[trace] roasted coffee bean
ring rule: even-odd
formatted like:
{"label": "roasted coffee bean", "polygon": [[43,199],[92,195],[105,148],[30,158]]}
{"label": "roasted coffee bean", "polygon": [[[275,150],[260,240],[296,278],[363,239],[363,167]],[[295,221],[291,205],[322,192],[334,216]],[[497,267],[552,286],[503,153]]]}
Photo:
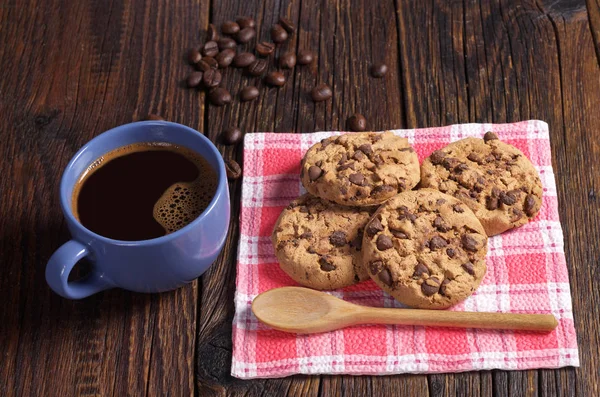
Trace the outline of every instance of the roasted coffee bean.
{"label": "roasted coffee bean", "polygon": [[433,251],[446,247],[448,244],[446,240],[440,236],[435,236],[430,239],[429,244],[429,248]]}
{"label": "roasted coffee bean", "polygon": [[236,127],[230,127],[222,132],[222,140],[225,144],[229,145],[233,145],[238,143],[242,140],[243,136],[243,135],[240,129]]}
{"label": "roasted coffee bean", "polygon": [[330,99],[332,96],[332,92],[330,87],[326,84],[320,84],[318,85],[312,89],[311,94],[312,100],[315,102],[321,102]]}
{"label": "roasted coffee bean", "polygon": [[202,58],[202,56],[198,50],[194,48],[193,48],[189,50],[187,58],[189,63],[193,65],[197,64]]}
{"label": "roasted coffee bean", "polygon": [[240,93],[240,100],[244,102],[253,100],[257,98],[259,94],[259,90],[255,87],[253,86],[249,86],[243,88]]}
{"label": "roasted coffee bean", "polygon": [[381,223],[381,222],[378,218],[374,218],[368,225],[366,230],[368,235],[372,237],[373,236],[379,232],[383,231],[384,227]]}
{"label": "roasted coffee bean", "polygon": [[425,274],[429,275],[429,269],[424,264],[420,263],[419,262],[416,266],[415,265],[414,272],[412,276],[414,278],[419,278],[423,275]]}
{"label": "roasted coffee bean", "polygon": [[239,178],[242,174],[242,170],[240,166],[235,160],[231,159],[227,159],[226,158],[225,163],[226,172],[228,179],[233,180],[235,180]]}
{"label": "roasted coffee bean", "polygon": [[280,17],[279,22],[280,25],[285,29],[287,33],[292,34],[295,32],[295,27],[291,20],[288,19],[283,17]]}
{"label": "roasted coffee bean", "polygon": [[221,32],[224,34],[231,35],[236,33],[240,31],[240,27],[236,22],[230,21],[225,21],[221,26]]}
{"label": "roasted coffee bean", "polygon": [[253,63],[256,59],[256,57],[251,53],[247,52],[243,52],[241,53],[236,55],[233,60],[233,64],[235,67],[242,68],[246,67]]}
{"label": "roasted coffee bean", "polygon": [[289,52],[280,56],[279,61],[279,67],[283,69],[293,69],[296,64],[296,56],[293,52]]}
{"label": "roasted coffee bean", "polygon": [[376,242],[376,246],[379,251],[384,251],[392,248],[393,247],[393,243],[390,237],[384,234],[380,234],[377,239]]}
{"label": "roasted coffee bean", "polygon": [[256,45],[256,52],[261,56],[267,56],[271,54],[275,49],[275,44],[267,42],[261,42]]}
{"label": "roasted coffee bean", "polygon": [[483,138],[486,143],[492,140],[498,140],[498,137],[494,132],[490,131],[489,131],[484,134],[484,138]]}
{"label": "roasted coffee bean", "polygon": [[236,41],[231,38],[227,37],[222,37],[224,38],[220,38],[217,42],[219,49],[222,51],[226,49],[236,49],[237,45]]}
{"label": "roasted coffee bean", "polygon": [[345,245],[346,245],[347,241],[346,240],[347,236],[345,232],[340,230],[338,230],[331,234],[329,238],[330,244],[337,247],[341,247]]}
{"label": "roasted coffee bean", "polygon": [[524,210],[528,217],[532,217],[535,213],[536,202],[534,196],[530,194],[528,194],[525,199],[524,208]]}
{"label": "roasted coffee bean", "polygon": [[217,30],[214,24],[209,24],[209,26],[207,32],[207,41],[217,41],[219,38]]}
{"label": "roasted coffee bean", "polygon": [[440,288],[440,283],[438,278],[436,277],[431,277],[427,279],[426,279],[421,286],[422,291],[425,296],[431,296],[438,292]]}
{"label": "roasted coffee bean", "polygon": [[474,267],[472,263],[471,262],[467,262],[467,263],[461,265],[461,266],[468,274],[472,275],[476,274],[474,272]]}
{"label": "roasted coffee bean", "polygon": [[321,177],[323,170],[317,166],[312,166],[308,168],[308,173],[310,181],[314,181]]}
{"label": "roasted coffee bean", "polygon": [[392,277],[390,272],[388,268],[386,267],[379,272],[379,273],[378,277],[381,282],[388,286],[391,286],[392,284]]}
{"label": "roasted coffee bean", "polygon": [[247,43],[253,39],[256,35],[256,30],[253,28],[245,28],[241,30],[235,35],[236,42],[244,44]]}
{"label": "roasted coffee bean", "polygon": [[193,88],[197,87],[202,81],[203,76],[203,72],[197,71],[193,72],[187,77],[186,82],[188,87]]}
{"label": "roasted coffee bean", "polygon": [[354,173],[356,174],[351,174],[348,178],[350,182],[354,184],[359,186],[363,186],[365,181],[364,175],[361,173]]}
{"label": "roasted coffee bean", "polygon": [[200,71],[205,72],[211,69],[216,69],[218,68],[218,64],[216,60],[214,58],[210,57],[204,57],[201,61],[196,64],[196,69]]}
{"label": "roasted coffee bean", "polygon": [[247,70],[248,74],[252,75],[253,76],[259,76],[263,75],[266,71],[268,67],[268,63],[266,60],[260,59],[256,59],[253,63],[248,66],[246,70]]}
{"label": "roasted coffee bean", "polygon": [[151,121],[158,121],[165,120],[165,119],[157,114],[149,114],[142,120]]}
{"label": "roasted coffee bean", "polygon": [[240,28],[241,29],[247,28],[247,27],[251,28],[255,28],[256,27],[256,23],[254,19],[250,17],[246,16],[245,16],[238,18],[237,21],[236,21]]}
{"label": "roasted coffee bean", "polygon": [[221,82],[222,78],[222,76],[220,72],[214,69],[210,69],[206,71],[205,71],[203,76],[203,80],[202,80],[205,87],[209,88],[213,88],[218,86]]}
{"label": "roasted coffee bean", "polygon": [[475,238],[468,234],[464,234],[461,238],[461,243],[465,250],[472,252],[477,252],[477,251],[479,247],[479,243]]}
{"label": "roasted coffee bean", "polygon": [[312,51],[304,49],[298,52],[297,59],[298,64],[302,65],[306,65],[311,63],[314,59],[314,55]]}
{"label": "roasted coffee bean", "polygon": [[232,63],[235,56],[235,50],[231,49],[226,49],[222,51],[215,58],[219,66],[219,68],[226,68]]}
{"label": "roasted coffee bean", "polygon": [[356,113],[348,119],[347,123],[350,130],[356,132],[365,131],[367,122],[365,117],[363,115]]}
{"label": "roasted coffee bean", "polygon": [[278,44],[282,43],[286,41],[288,37],[288,33],[286,31],[281,25],[277,24],[275,24],[271,29],[271,38],[274,43]]}
{"label": "roasted coffee bean", "polygon": [[285,76],[281,72],[273,71],[268,74],[265,78],[265,82],[269,85],[277,87],[281,87],[285,84],[286,80]]}
{"label": "roasted coffee bean", "polygon": [[232,102],[232,97],[228,90],[222,87],[218,87],[213,89],[209,92],[208,96],[211,103],[217,106],[223,106]]}
{"label": "roasted coffee bean", "polygon": [[377,63],[372,65],[370,69],[371,73],[372,76],[376,78],[380,78],[384,76],[387,73],[388,69],[387,65],[383,63]]}
{"label": "roasted coffee bean", "polygon": [[209,41],[203,46],[202,51],[202,55],[208,57],[215,57],[219,52],[218,46],[217,42],[213,41]]}

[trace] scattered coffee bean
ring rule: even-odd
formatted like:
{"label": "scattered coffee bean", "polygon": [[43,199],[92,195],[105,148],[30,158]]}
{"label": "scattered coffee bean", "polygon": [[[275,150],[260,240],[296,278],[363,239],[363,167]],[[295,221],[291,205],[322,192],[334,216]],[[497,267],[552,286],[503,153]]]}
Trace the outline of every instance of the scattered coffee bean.
{"label": "scattered coffee bean", "polygon": [[142,120],[151,121],[158,121],[165,120],[165,119],[157,114],[149,114]]}
{"label": "scattered coffee bean", "polygon": [[304,49],[305,50],[300,50],[298,53],[297,60],[298,64],[302,65],[306,65],[311,63],[314,59],[314,55],[312,51]]}
{"label": "scattered coffee bean", "polygon": [[236,22],[230,21],[225,21],[221,26],[221,32],[224,34],[231,35],[236,33],[240,31],[240,27]]}
{"label": "scattered coffee bean", "polygon": [[246,70],[250,75],[255,76],[259,76],[263,75],[266,71],[268,67],[268,63],[266,60],[260,59],[256,59],[253,63],[248,66]]}
{"label": "scattered coffee bean", "polygon": [[330,87],[326,84],[320,84],[318,85],[312,89],[311,94],[312,100],[315,102],[321,102],[330,99],[332,96],[332,92]]}
{"label": "scattered coffee bean", "polygon": [[202,49],[202,55],[206,57],[215,57],[219,52],[218,45],[216,41],[209,41],[207,42],[206,42]]}
{"label": "scattered coffee bean", "polygon": [[536,202],[534,196],[530,194],[528,194],[525,199],[524,208],[524,210],[528,217],[532,217],[535,213]]}
{"label": "scattered coffee bean", "polygon": [[256,35],[256,30],[253,28],[245,28],[241,30],[235,35],[236,42],[244,44],[247,43],[253,39]]}
{"label": "scattered coffee bean", "polygon": [[249,86],[243,88],[240,93],[240,100],[244,102],[253,100],[257,98],[259,94],[259,93],[258,89],[254,86]]}
{"label": "scattered coffee bean", "polygon": [[238,18],[237,21],[236,21],[240,28],[240,29],[249,28],[254,28],[256,27],[256,23],[254,19],[250,17],[246,16],[245,16]]}
{"label": "scattered coffee bean", "polygon": [[197,72],[193,72],[187,77],[186,82],[188,87],[193,88],[197,87],[202,81],[203,76],[203,72],[199,71],[195,71]]}
{"label": "scattered coffee bean", "polygon": [[376,242],[376,246],[379,251],[384,251],[392,248],[393,247],[393,243],[390,237],[384,234],[380,234],[377,239]]}
{"label": "scattered coffee bean", "polygon": [[434,277],[431,277],[426,280],[425,280],[421,286],[422,291],[425,296],[431,296],[438,292],[440,288],[440,283],[438,278]]}
{"label": "scattered coffee bean", "polygon": [[382,63],[377,63],[372,65],[370,71],[371,71],[371,75],[376,78],[380,78],[384,76],[387,73],[388,69],[387,65],[386,65]]}
{"label": "scattered coffee bean", "polygon": [[279,61],[279,67],[285,69],[293,69],[296,64],[296,56],[293,52],[289,52],[280,56]]}
{"label": "scattered coffee bean", "polygon": [[205,72],[211,69],[216,69],[218,68],[218,64],[216,60],[214,58],[210,57],[204,57],[201,61],[196,64],[196,69],[200,71]]}
{"label": "scattered coffee bean", "polygon": [[232,102],[232,97],[228,90],[222,87],[218,87],[211,90],[208,95],[209,99],[211,103],[217,106],[223,106]]}
{"label": "scattered coffee bean", "polygon": [[323,170],[317,166],[312,166],[308,168],[308,173],[310,181],[314,181],[318,179],[323,174]]}
{"label": "scattered coffee bean", "polygon": [[235,50],[231,49],[225,49],[218,54],[215,59],[216,59],[219,68],[227,68],[232,62],[235,56]]}
{"label": "scattered coffee bean", "polygon": [[348,128],[352,131],[358,132],[367,130],[366,129],[366,125],[367,123],[366,118],[362,115],[357,113],[352,116],[348,119]]}
{"label": "scattered coffee bean", "polygon": [[206,71],[205,70],[203,77],[203,83],[205,87],[210,88],[216,87],[221,83],[222,77],[221,73],[218,71],[214,69],[210,69]]}
{"label": "scattered coffee bean", "polygon": [[484,138],[483,138],[485,143],[492,140],[498,140],[498,137],[494,132],[490,131],[489,131],[484,134]]}
{"label": "scattered coffee bean", "polygon": [[275,44],[280,44],[286,41],[288,37],[288,33],[286,31],[281,25],[277,24],[275,24],[271,29],[271,38]]}
{"label": "scattered coffee bean", "polygon": [[419,263],[415,266],[414,271],[414,272],[412,276],[414,278],[419,278],[423,275],[426,274],[428,275],[429,273],[429,269],[424,264],[420,263]]}
{"label": "scattered coffee bean", "polygon": [[269,85],[277,87],[280,87],[284,85],[286,81],[286,79],[282,72],[274,71],[268,74],[265,78],[265,82]]}
{"label": "scattered coffee bean", "polygon": [[273,43],[265,42],[261,42],[256,45],[256,51],[259,55],[264,57],[269,55],[272,54],[275,49],[275,45]]}
{"label": "scattered coffee bean", "polygon": [[474,267],[472,263],[471,262],[467,262],[467,263],[461,265],[461,266],[468,274],[472,275],[476,274],[474,272]]}
{"label": "scattered coffee bean", "polygon": [[256,59],[256,57],[251,53],[247,52],[243,52],[241,53],[236,55],[233,60],[233,64],[235,67],[242,68],[246,67],[253,63]]}
{"label": "scattered coffee bean", "polygon": [[231,159],[226,159],[225,162],[226,173],[229,180],[235,180],[239,178],[242,174],[242,171],[240,166],[235,160]]}
{"label": "scattered coffee bean", "polygon": [[330,244],[337,247],[341,247],[345,246],[347,242],[346,240],[347,236],[345,232],[340,230],[338,230],[331,234],[329,238]]}
{"label": "scattered coffee bean", "polygon": [[390,272],[388,268],[387,267],[382,269],[378,276],[379,280],[383,283],[388,286],[391,286],[392,284],[392,277]]}
{"label": "scattered coffee bean", "polygon": [[280,17],[279,22],[280,25],[284,28],[287,33],[292,34],[294,33],[295,29],[295,27],[291,20],[288,19],[283,17]]}
{"label": "scattered coffee bean", "polygon": [[209,24],[209,26],[207,32],[207,41],[217,41],[219,38],[217,30],[214,24]]}
{"label": "scattered coffee bean", "polygon": [[240,129],[236,127],[230,127],[222,132],[222,140],[225,144],[229,145],[233,145],[236,144],[242,140],[243,136],[243,135]]}
{"label": "scattered coffee bean", "polygon": [[224,51],[222,50],[229,49],[236,49],[237,45],[236,41],[231,38],[227,37],[222,37],[224,38],[220,38],[217,42],[219,50]]}
{"label": "scattered coffee bean", "polygon": [[193,48],[189,50],[188,55],[188,62],[193,65],[197,64],[202,58],[202,56],[198,50],[194,48]]}

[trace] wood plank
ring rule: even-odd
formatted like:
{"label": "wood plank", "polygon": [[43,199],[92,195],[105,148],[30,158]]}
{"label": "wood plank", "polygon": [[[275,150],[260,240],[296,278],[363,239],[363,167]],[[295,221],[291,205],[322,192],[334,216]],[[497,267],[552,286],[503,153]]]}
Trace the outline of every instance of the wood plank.
{"label": "wood plank", "polygon": [[196,309],[198,291],[196,282],[177,291],[154,296],[111,291],[77,302],[63,300],[50,291],[44,279],[45,264],[52,253],[68,236],[59,207],[57,188],[63,167],[81,145],[106,129],[135,120],[149,112],[159,112],[172,120],[197,127],[203,120],[203,99],[180,89],[179,81],[188,70],[181,57],[185,47],[197,40],[198,15],[206,15],[208,1],[193,3],[175,1],[159,6],[140,1],[118,2],[89,1],[74,2],[33,0],[18,6],[14,3],[0,6],[0,57],[6,78],[0,80],[0,133],[4,143],[0,148],[0,169],[10,171],[0,183],[2,192],[10,192],[10,198],[0,202],[0,248],[3,270],[0,280],[0,298],[7,307],[0,312],[0,345],[3,351],[0,369],[0,394],[5,395],[124,395],[128,392],[185,395],[194,393],[193,373]]}

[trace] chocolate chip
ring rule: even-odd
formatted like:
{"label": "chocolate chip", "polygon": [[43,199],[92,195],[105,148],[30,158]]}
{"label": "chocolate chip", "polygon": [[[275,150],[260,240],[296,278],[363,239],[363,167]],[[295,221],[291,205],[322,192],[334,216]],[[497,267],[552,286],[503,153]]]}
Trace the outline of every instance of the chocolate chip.
{"label": "chocolate chip", "polygon": [[388,193],[394,191],[395,193],[396,189],[392,186],[388,185],[380,185],[375,187],[374,187],[372,191],[371,192],[371,196],[380,194],[384,193]]}
{"label": "chocolate chip", "polygon": [[471,152],[467,157],[467,159],[476,163],[480,164],[482,161],[482,159],[480,155],[474,152]]}
{"label": "chocolate chip", "polygon": [[384,267],[379,274],[378,277],[381,282],[388,286],[391,286],[392,284],[392,277],[390,272],[388,268],[386,267]]}
{"label": "chocolate chip", "polygon": [[373,153],[372,146],[369,144],[363,144],[359,146],[358,149],[367,155],[369,155]]}
{"label": "chocolate chip", "polygon": [[423,274],[429,275],[429,270],[426,265],[422,264],[423,263],[419,263],[415,266],[414,271],[414,272],[412,276],[414,278],[420,278]]}
{"label": "chocolate chip", "polygon": [[456,253],[455,249],[451,248],[447,248],[446,252],[449,258],[453,258],[455,257]]}
{"label": "chocolate chip", "polygon": [[528,217],[532,217],[536,212],[536,201],[534,196],[530,194],[528,194],[525,199],[524,208],[524,210]]}
{"label": "chocolate chip", "polygon": [[247,70],[248,74],[249,74],[253,76],[259,76],[263,75],[266,71],[268,67],[268,63],[266,60],[260,59],[256,59],[255,61],[248,66],[246,70]]}
{"label": "chocolate chip", "polygon": [[460,164],[460,161],[458,159],[450,157],[446,157],[442,162],[442,166],[447,169],[450,170],[454,169],[456,167]]}
{"label": "chocolate chip", "polygon": [[210,41],[217,41],[219,37],[218,34],[217,30],[214,24],[209,24],[209,26],[207,30],[207,40]]}
{"label": "chocolate chip", "polygon": [[431,154],[429,158],[432,164],[434,165],[438,165],[442,163],[446,156],[445,153],[440,150],[436,150]]}
{"label": "chocolate chip", "polygon": [[364,175],[361,173],[354,173],[356,174],[351,174],[348,178],[351,183],[359,186],[363,186],[365,181]]}
{"label": "chocolate chip", "polygon": [[460,163],[455,169],[456,172],[462,172],[467,170],[468,169],[468,165],[464,163]]}
{"label": "chocolate chip", "polygon": [[373,236],[379,232],[383,231],[384,230],[384,226],[382,225],[380,220],[376,217],[369,223],[366,230],[368,235],[372,237]]}
{"label": "chocolate chip", "polygon": [[361,251],[362,246],[363,234],[363,229],[359,230],[356,237],[349,243],[351,247],[355,248],[357,251]]}
{"label": "chocolate chip", "polygon": [[222,33],[227,34],[229,35],[234,34],[240,31],[240,27],[236,22],[230,21],[226,21],[221,25],[221,29]]}
{"label": "chocolate chip", "polygon": [[371,274],[376,275],[381,271],[383,266],[383,262],[380,260],[376,260],[378,261],[374,261],[369,264],[369,269]]}
{"label": "chocolate chip", "polygon": [[491,131],[489,131],[485,133],[484,138],[483,138],[485,143],[492,140],[498,140],[498,136],[493,132]]}
{"label": "chocolate chip", "polygon": [[232,63],[235,56],[235,50],[231,49],[226,49],[222,51],[215,58],[219,66],[219,68],[226,68]]}
{"label": "chocolate chip", "polygon": [[438,278],[436,277],[431,277],[427,279],[426,279],[421,286],[422,291],[425,296],[431,296],[438,292],[440,288],[440,283]]}
{"label": "chocolate chip", "polygon": [[356,170],[355,169],[355,163],[353,162],[349,162],[345,164],[343,164],[341,165],[336,168],[336,171],[342,171],[348,169]]}
{"label": "chocolate chip", "polygon": [[436,205],[440,206],[441,205],[447,202],[446,201],[446,200],[442,198],[436,200]]}
{"label": "chocolate chip", "polygon": [[524,214],[523,211],[522,211],[517,208],[513,208],[512,211],[514,218],[511,219],[512,222],[516,221],[522,218]]}
{"label": "chocolate chip", "polygon": [[202,58],[202,56],[198,50],[194,48],[193,48],[189,50],[187,58],[188,58],[188,62],[193,65],[197,64]]}
{"label": "chocolate chip", "polygon": [[379,155],[375,155],[377,156],[373,156],[372,160],[377,166],[381,166],[384,162],[381,156]]}
{"label": "chocolate chip", "polygon": [[315,254],[317,253],[314,247],[310,246],[307,248],[307,252],[311,254]]}
{"label": "chocolate chip", "polygon": [[216,41],[209,41],[204,44],[204,45],[202,49],[202,54],[203,56],[214,57],[219,53],[219,50],[218,45]]}
{"label": "chocolate chip", "polygon": [[348,192],[347,188],[343,186],[341,188],[340,186],[340,190],[339,188],[341,194],[345,196]]}
{"label": "chocolate chip", "polygon": [[332,96],[332,91],[330,87],[326,84],[320,84],[318,85],[312,89],[311,93],[311,97],[314,102],[321,102],[330,99]]}
{"label": "chocolate chip", "polygon": [[265,81],[268,85],[276,87],[281,87],[285,84],[286,80],[286,79],[283,73],[276,71],[272,71],[265,77]]}
{"label": "chocolate chip", "polygon": [[464,234],[461,238],[461,242],[466,251],[475,252],[479,249],[479,243],[475,238],[468,234]]}
{"label": "chocolate chip", "polygon": [[256,87],[252,86],[248,86],[243,88],[240,93],[240,100],[244,102],[249,101],[256,99],[259,95],[259,91]]}
{"label": "chocolate chip", "polygon": [[226,49],[231,49],[235,50],[237,46],[237,43],[232,39],[228,37],[222,37],[224,38],[220,38],[217,42],[219,49],[222,51]]}
{"label": "chocolate chip", "polygon": [[376,241],[376,245],[378,250],[380,251],[384,251],[389,249],[393,247],[393,243],[390,237],[386,235],[382,234],[380,235],[379,235]]}
{"label": "chocolate chip", "polygon": [[464,210],[460,205],[456,204],[454,205],[453,206],[453,211],[457,213],[463,213],[464,211]]}
{"label": "chocolate chip", "polygon": [[255,63],[256,57],[251,53],[247,52],[243,52],[241,53],[236,55],[233,60],[233,65],[238,68],[242,68],[247,67],[253,63],[254,61]]}
{"label": "chocolate chip", "polygon": [[319,262],[321,270],[328,272],[332,271],[336,269],[336,266],[332,263],[330,262],[330,258],[326,256],[322,256],[319,260]]}
{"label": "chocolate chip", "polygon": [[260,42],[255,47],[256,51],[259,55],[264,57],[270,55],[275,50],[275,46],[273,43],[265,42]]}
{"label": "chocolate chip", "polygon": [[249,28],[254,28],[256,27],[256,23],[254,19],[250,17],[246,16],[245,16],[238,18],[236,21],[240,28],[240,29]]}
{"label": "chocolate chip", "polygon": [[447,286],[450,282],[451,280],[447,278],[445,278],[442,283],[440,287],[439,292],[442,295],[446,295],[446,290]]}
{"label": "chocolate chip", "polygon": [[231,159],[226,159],[225,162],[225,166],[226,170],[227,178],[231,180],[235,180],[237,179],[242,175],[242,171],[240,166],[235,160]]}
{"label": "chocolate chip", "polygon": [[279,61],[279,67],[283,69],[293,69],[296,64],[296,55],[292,52],[288,52],[280,56]]}
{"label": "chocolate chip", "polygon": [[358,132],[365,131],[367,123],[366,118],[362,115],[357,113],[353,115],[347,120],[347,125],[350,130],[353,131]]}
{"label": "chocolate chip", "polygon": [[304,206],[300,206],[299,208],[299,212],[302,213],[309,213],[309,211],[308,207]]}
{"label": "chocolate chip", "polygon": [[323,170],[322,169],[314,165],[309,167],[308,172],[309,177],[310,181],[314,181],[318,179],[323,174]]}
{"label": "chocolate chip", "polygon": [[398,209],[399,213],[398,220],[408,219],[412,222],[416,222],[416,216],[410,212],[406,206],[400,206]]}
{"label": "chocolate chip", "polygon": [[492,197],[498,198],[502,192],[499,188],[494,186],[493,188],[492,186],[491,193]]}
{"label": "chocolate chip", "polygon": [[438,231],[442,232],[446,232],[450,230],[451,228],[446,224],[441,216],[437,216],[434,221],[433,224],[433,225]]}
{"label": "chocolate chip", "polygon": [[305,65],[309,64],[314,61],[314,56],[313,52],[309,50],[304,49],[299,51],[297,57],[297,61],[299,65]]}
{"label": "chocolate chip", "polygon": [[497,209],[499,204],[498,199],[494,197],[488,196],[486,199],[486,208],[491,211]]}
{"label": "chocolate chip", "polygon": [[307,239],[312,237],[313,235],[311,231],[307,231],[303,233],[298,237],[302,239]]}
{"label": "chocolate chip", "polygon": [[205,71],[203,75],[203,83],[205,87],[210,88],[217,87],[221,82],[222,76],[220,72],[216,70],[212,69],[208,69],[210,70]]}
{"label": "chocolate chip", "polygon": [[352,157],[355,160],[359,161],[363,160],[366,156],[365,155],[362,151],[358,150],[356,151],[355,151]]}
{"label": "chocolate chip", "polygon": [[187,78],[186,81],[187,86],[191,88],[197,87],[201,83],[203,76],[203,72],[198,71],[190,73]]}
{"label": "chocolate chip", "polygon": [[433,251],[437,250],[438,249],[446,247],[448,244],[446,240],[440,236],[435,236],[430,239],[429,244],[429,248]]}
{"label": "chocolate chip", "polygon": [[318,160],[315,164],[316,165],[319,167],[322,167],[323,162],[322,160]]}
{"label": "chocolate chip", "polygon": [[515,204],[517,200],[517,198],[514,192],[510,191],[511,192],[501,192],[499,198],[502,203],[508,206],[511,206]]}
{"label": "chocolate chip", "polygon": [[346,237],[347,237],[345,232],[339,230],[334,232],[330,235],[329,240],[331,244],[337,247],[341,247],[347,244]]}
{"label": "chocolate chip", "polygon": [[372,76],[376,78],[380,78],[384,76],[387,72],[388,70],[388,66],[383,63],[376,63],[371,66],[370,71]]}
{"label": "chocolate chip", "polygon": [[293,34],[295,30],[295,27],[291,20],[288,19],[280,16],[279,23],[289,34]]}
{"label": "chocolate chip", "polygon": [[461,265],[461,267],[469,274],[473,276],[475,274],[474,271],[474,267],[472,263],[470,262],[468,262]]}
{"label": "chocolate chip", "polygon": [[281,25],[277,24],[275,24],[271,29],[271,39],[272,39],[274,43],[278,44],[282,43],[286,41],[288,37],[288,33],[286,31]]}

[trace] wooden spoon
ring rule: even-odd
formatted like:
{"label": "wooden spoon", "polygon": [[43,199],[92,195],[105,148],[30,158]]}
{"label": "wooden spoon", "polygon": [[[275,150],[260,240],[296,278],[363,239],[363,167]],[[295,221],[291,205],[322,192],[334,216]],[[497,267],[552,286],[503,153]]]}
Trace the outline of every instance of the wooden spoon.
{"label": "wooden spoon", "polygon": [[252,311],[260,321],[279,331],[298,333],[314,333],[325,332],[360,324],[391,324],[468,328],[506,329],[548,332],[556,328],[558,322],[553,315],[470,312],[460,312],[440,310],[379,308],[356,305],[342,300],[328,294],[307,288],[295,287],[284,287],[270,290],[258,295],[252,303]]}

